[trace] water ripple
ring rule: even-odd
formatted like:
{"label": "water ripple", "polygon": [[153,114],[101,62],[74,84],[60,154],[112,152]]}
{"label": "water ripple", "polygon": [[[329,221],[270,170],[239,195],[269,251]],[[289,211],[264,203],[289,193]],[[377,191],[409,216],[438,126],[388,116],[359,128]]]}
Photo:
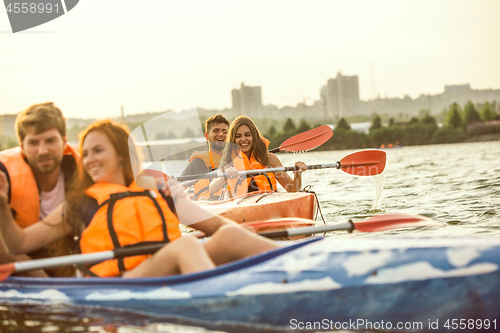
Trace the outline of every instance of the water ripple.
{"label": "water ripple", "polygon": [[[387,213],[402,213],[425,216],[444,223],[442,227],[426,227],[370,233],[354,232],[350,234],[346,232],[329,232],[326,237],[448,237],[452,236],[481,237],[500,237],[500,179],[497,158],[500,154],[500,145],[496,142],[478,143],[408,147],[401,149],[387,150],[387,163],[383,189],[379,203],[373,208],[376,198],[375,181],[370,177],[355,177],[337,170],[306,171],[303,175],[303,185],[311,184],[318,196],[324,216],[328,223],[344,222],[349,219],[355,221],[362,221],[372,216]],[[18,308],[0,308],[0,331],[23,332],[118,332],[122,333],[157,332],[209,332],[208,330],[188,326],[159,323],[153,323],[145,319],[102,309],[92,312],[87,309],[79,309],[75,317],[70,316],[67,308],[38,309],[42,314],[36,312],[32,307],[25,305]],[[310,152],[305,156],[299,157],[295,154],[281,154],[280,158],[284,165],[293,165],[298,158],[310,164],[330,163],[333,159],[338,160],[354,151],[334,151],[332,152]],[[106,321],[98,318],[107,317]]]}
{"label": "water ripple", "polygon": [[[392,212],[425,215],[452,227],[443,232],[442,228],[435,229],[431,228],[414,231],[400,230],[392,232],[398,235],[426,235],[430,236],[455,235],[485,236],[498,237],[500,233],[497,225],[500,221],[500,178],[497,158],[500,154],[500,145],[496,142],[406,147],[402,149],[387,150],[387,164],[384,172],[385,180],[381,198],[376,210],[371,210],[369,201],[375,201],[375,187],[371,177],[355,177],[338,171],[322,172],[321,177],[314,170],[304,173],[303,184],[314,184],[314,190],[319,194],[323,212],[328,218],[347,217],[360,220],[374,215]],[[310,164],[323,163],[331,158],[332,153],[339,160],[353,151],[336,151],[334,152],[308,152],[306,162]],[[293,164],[296,154],[279,155],[284,165]]]}

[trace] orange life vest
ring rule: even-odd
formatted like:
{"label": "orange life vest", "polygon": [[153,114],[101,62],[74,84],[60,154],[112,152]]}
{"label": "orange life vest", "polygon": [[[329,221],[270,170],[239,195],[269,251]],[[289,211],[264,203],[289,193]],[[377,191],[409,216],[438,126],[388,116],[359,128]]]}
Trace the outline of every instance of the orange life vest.
{"label": "orange life vest", "polygon": [[[253,180],[260,191],[277,191],[277,182],[274,173],[265,173],[267,174],[249,176],[241,179],[228,179],[228,190],[230,190],[237,195],[247,194],[251,181]],[[253,151],[249,159],[245,153],[239,152],[238,155],[233,158],[233,166],[240,171],[263,169],[268,168],[263,165],[254,158]]]}
{"label": "orange life vest", "polygon": [[[25,157],[20,147],[14,147],[0,152],[0,162],[2,162],[8,171],[10,179],[10,206],[15,212],[15,220],[20,227],[24,228],[40,220],[40,201],[38,185],[29,164],[25,161]],[[72,147],[68,144],[64,152],[65,155],[71,155],[78,163],[79,159],[79,155],[76,149]]]}
{"label": "orange life vest", "polygon": [[[193,200],[199,200],[201,199],[206,200],[218,200],[222,192],[222,188],[217,192],[211,194],[209,190],[210,180],[208,179],[201,179],[193,185],[194,191]],[[218,153],[210,151],[201,151],[203,152],[194,151],[190,158],[189,162],[190,162],[198,158],[204,162],[209,172],[216,170],[219,167],[222,156]]]}
{"label": "orange life vest", "polygon": [[[96,183],[86,190],[85,194],[97,200],[99,208],[87,228],[83,231],[80,241],[81,253],[88,253],[112,250],[116,248],[148,242],[167,242],[175,240],[181,236],[178,219],[170,210],[159,192],[155,190],[145,190],[134,183],[128,187],[112,183]],[[143,255],[113,260],[109,260],[92,267],[90,271],[102,277],[120,276],[123,272],[133,269],[149,256]]]}

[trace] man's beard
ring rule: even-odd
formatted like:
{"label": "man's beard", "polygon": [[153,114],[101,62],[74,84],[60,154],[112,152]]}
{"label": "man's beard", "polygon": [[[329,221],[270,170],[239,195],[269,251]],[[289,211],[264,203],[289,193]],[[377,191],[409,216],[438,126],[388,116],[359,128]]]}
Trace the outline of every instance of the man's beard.
{"label": "man's beard", "polygon": [[226,142],[214,141],[209,143],[212,150],[221,151],[223,150],[226,144]]}
{"label": "man's beard", "polygon": [[[45,175],[50,174],[56,170],[60,165],[62,161],[63,156],[58,157],[58,156],[53,155],[49,154],[41,157],[39,157],[34,161],[33,161],[28,158],[28,163],[34,171],[38,172],[37,173]],[[46,160],[48,159],[52,159],[52,164],[44,166],[40,166],[38,163],[41,161]]]}

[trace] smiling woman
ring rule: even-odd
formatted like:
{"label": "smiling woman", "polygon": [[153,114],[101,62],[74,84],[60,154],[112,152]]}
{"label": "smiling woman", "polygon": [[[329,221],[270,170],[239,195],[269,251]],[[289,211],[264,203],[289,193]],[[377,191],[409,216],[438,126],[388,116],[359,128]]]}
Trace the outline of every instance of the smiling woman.
{"label": "smiling woman", "polygon": [[82,148],[82,160],[84,169],[87,172],[94,182],[110,182],[126,186],[123,171],[123,158],[118,155],[111,142],[104,133],[96,131],[88,134]]}
{"label": "smiling woman", "polygon": [[251,153],[253,148],[253,135],[250,129],[247,125],[241,125],[237,130],[235,134],[235,143],[240,147],[241,151],[247,154]]}
{"label": "smiling woman", "polygon": [[285,172],[270,173],[237,178],[239,171],[270,168],[277,168],[282,167],[281,161],[275,154],[267,152],[269,141],[262,136],[255,124],[251,119],[245,116],[239,116],[233,122],[229,130],[228,139],[229,144],[224,148],[221,163],[221,169],[228,173],[229,180],[222,177],[215,179],[210,185],[210,193],[218,192],[226,184],[226,192],[229,197],[236,196],[251,192],[260,191],[277,191],[277,182],[279,182],[287,192],[296,192],[301,190],[301,173],[307,169],[307,167],[304,162],[299,161],[294,164],[299,168],[296,172],[295,170],[293,179]]}
{"label": "smiling woman", "polygon": [[20,254],[32,251],[66,235],[74,234],[75,239],[80,239],[79,245],[82,253],[92,253],[154,242],[166,243],[157,253],[151,256],[136,256],[103,262],[89,268],[81,267],[85,275],[107,277],[113,276],[134,277],[158,276],[196,272],[277,247],[274,243],[240,227],[235,222],[210,214],[194,204],[180,192],[175,203],[182,221],[212,237],[209,241],[201,245],[194,236],[180,236],[179,219],[169,206],[170,190],[149,190],[142,188],[135,183],[133,167],[140,165],[134,145],[129,145],[129,132],[121,126],[110,121],[100,121],[89,126],[81,135],[80,150],[82,157],[78,180],[68,198],[69,203],[63,203],[43,220],[22,230],[13,220],[8,204],[8,186],[5,174],[0,172],[0,225],[0,235],[10,235],[5,239],[5,244],[12,253]]}

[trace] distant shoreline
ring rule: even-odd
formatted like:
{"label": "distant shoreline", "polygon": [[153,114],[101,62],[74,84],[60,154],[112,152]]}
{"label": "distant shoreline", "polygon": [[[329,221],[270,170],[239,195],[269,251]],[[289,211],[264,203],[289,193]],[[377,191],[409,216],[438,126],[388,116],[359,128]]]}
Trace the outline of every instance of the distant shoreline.
{"label": "distant shoreline", "polygon": [[470,137],[463,141],[466,142],[479,142],[496,141],[500,141],[500,134],[482,134],[484,135],[479,135]]}

